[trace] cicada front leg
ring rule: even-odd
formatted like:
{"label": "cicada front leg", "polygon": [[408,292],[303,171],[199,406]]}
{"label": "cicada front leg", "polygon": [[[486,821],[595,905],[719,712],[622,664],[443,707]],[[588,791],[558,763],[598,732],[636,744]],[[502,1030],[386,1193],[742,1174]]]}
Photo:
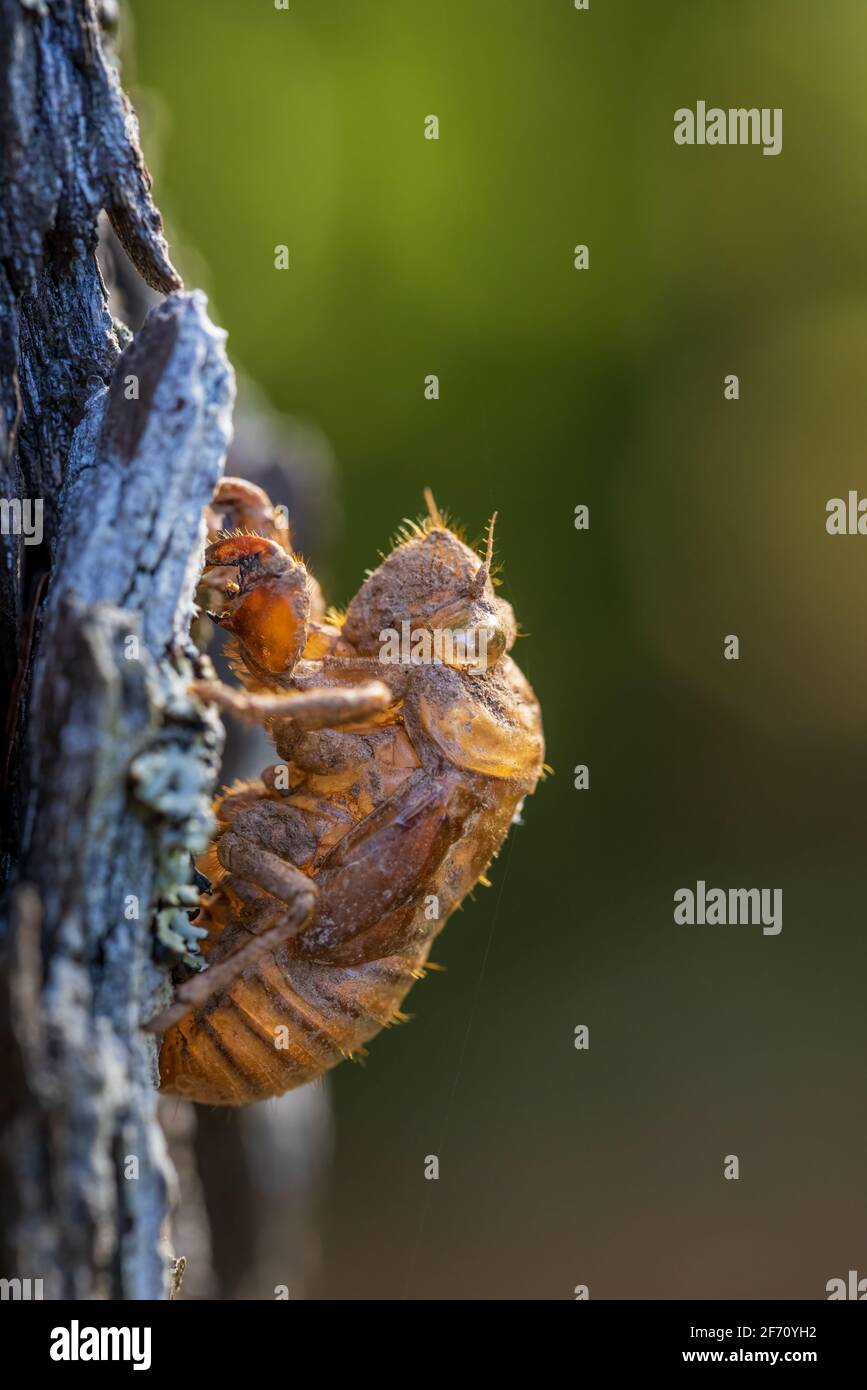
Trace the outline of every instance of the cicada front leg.
{"label": "cicada front leg", "polygon": [[203,701],[214,703],[244,721],[264,723],[293,721],[302,730],[314,730],[362,720],[387,709],[393,700],[392,689],[381,681],[373,680],[354,686],[337,686],[269,694],[252,693],[235,689],[221,682],[195,681],[189,687],[190,692]]}

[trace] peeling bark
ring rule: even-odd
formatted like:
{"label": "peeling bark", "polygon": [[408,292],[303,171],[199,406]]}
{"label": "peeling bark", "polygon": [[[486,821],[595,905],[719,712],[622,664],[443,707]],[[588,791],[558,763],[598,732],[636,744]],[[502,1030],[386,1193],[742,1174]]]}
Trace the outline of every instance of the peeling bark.
{"label": "peeling bark", "polygon": [[[170,1261],[164,1237],[173,1177],[156,1117],[155,1045],[139,1028],[168,994],[172,953],[155,945],[154,921],[181,923],[191,898],[191,856],[210,835],[209,803],[218,765],[223,730],[187,700],[186,684],[202,663],[187,639],[203,533],[202,513],[221,471],[230,436],[233,380],[220,333],[210,324],[201,295],[180,293],[138,145],[135,118],[103,53],[92,0],[0,0],[0,461],[3,499],[43,502],[42,544],[27,545],[23,534],[4,534],[0,597],[0,681],[9,698],[3,864],[7,906],[0,1015],[7,1064],[0,1119],[3,1209],[2,1278],[43,1278],[46,1298],[162,1298],[168,1294]],[[111,318],[96,257],[97,219],[104,209],[135,268],[153,289],[170,295],[152,309],[135,339]]]}

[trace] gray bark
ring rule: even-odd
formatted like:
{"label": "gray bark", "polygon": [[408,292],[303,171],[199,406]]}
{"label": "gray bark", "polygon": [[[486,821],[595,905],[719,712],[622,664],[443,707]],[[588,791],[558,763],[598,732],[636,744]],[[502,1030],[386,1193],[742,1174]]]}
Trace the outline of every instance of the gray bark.
{"label": "gray bark", "polygon": [[[187,639],[203,533],[202,513],[219,475],[229,441],[233,384],[220,333],[209,323],[202,296],[184,294],[167,252],[128,102],[103,54],[92,0],[0,0],[0,452],[4,498],[43,501],[44,543],[27,546],[24,535],[6,535],[0,587],[0,671],[8,697],[4,857],[8,917],[0,1005],[6,1072],[0,1115],[3,1210],[2,1278],[43,1278],[46,1297],[158,1298],[167,1295],[170,1263],[164,1236],[173,1180],[156,1117],[155,1048],[139,1027],[168,995],[173,954],[155,938],[155,915],[168,942],[192,899],[190,855],[205,843],[222,736],[220,726],[191,705],[184,690],[201,661]],[[98,216],[104,208],[130,260],[151,287],[170,296],[152,309],[135,340],[111,318],[95,254]]]}

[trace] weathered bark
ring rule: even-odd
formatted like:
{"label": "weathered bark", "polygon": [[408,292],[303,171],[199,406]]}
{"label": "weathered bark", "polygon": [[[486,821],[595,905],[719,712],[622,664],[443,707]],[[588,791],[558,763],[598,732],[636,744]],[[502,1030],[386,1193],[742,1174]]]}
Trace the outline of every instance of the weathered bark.
{"label": "weathered bark", "polygon": [[220,333],[209,324],[202,296],[173,293],[151,311],[135,341],[111,318],[95,255],[98,215],[105,208],[128,256],[154,290],[178,291],[127,102],[103,54],[92,0],[0,0],[0,448],[5,498],[43,501],[43,544],[6,534],[0,590],[0,671],[11,700],[6,727],[11,777],[5,803],[5,871],[9,920],[0,1008],[7,1073],[2,1105],[3,1278],[43,1278],[47,1297],[161,1298],[168,1290],[168,1255],[162,1243],[171,1175],[156,1117],[155,1050],[139,1026],[167,994],[171,954],[155,948],[153,917],[176,926],[190,898],[191,856],[209,834],[208,805],[219,760],[221,726],[197,713],[185,696],[186,681],[200,659],[187,642],[205,509],[229,443],[233,384]]}

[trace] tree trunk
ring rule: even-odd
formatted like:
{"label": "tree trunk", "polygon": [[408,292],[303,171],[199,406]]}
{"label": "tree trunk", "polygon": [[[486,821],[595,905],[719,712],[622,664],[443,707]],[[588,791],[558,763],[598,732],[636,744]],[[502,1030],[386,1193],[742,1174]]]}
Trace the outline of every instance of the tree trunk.
{"label": "tree trunk", "polygon": [[[165,1233],[172,1177],[156,1116],[155,1047],[139,1027],[168,996],[172,951],[156,941],[153,919],[175,947],[191,900],[192,854],[206,842],[222,729],[188,702],[185,683],[202,665],[188,638],[206,506],[218,478],[230,437],[233,380],[220,333],[210,324],[201,295],[180,293],[138,145],[135,118],[104,55],[93,0],[0,0],[0,463],[3,473],[4,566],[0,575],[0,681],[7,696],[3,868],[6,915],[0,1022],[6,1045],[2,1110],[3,1259],[0,1278],[43,1279],[46,1298],[161,1298],[168,1291],[170,1262]],[[111,318],[96,258],[97,219],[104,208],[129,259],[151,287],[169,296],[153,307],[135,340]]]}

